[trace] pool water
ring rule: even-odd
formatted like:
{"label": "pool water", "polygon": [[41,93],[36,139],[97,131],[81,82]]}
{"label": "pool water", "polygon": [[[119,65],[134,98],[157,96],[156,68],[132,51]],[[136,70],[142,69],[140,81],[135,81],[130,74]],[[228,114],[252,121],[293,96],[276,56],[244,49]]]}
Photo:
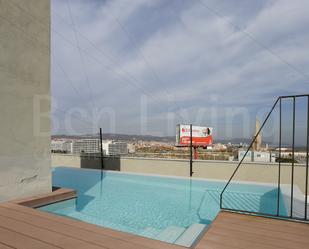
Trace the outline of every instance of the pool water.
{"label": "pool water", "polygon": [[[209,180],[192,180],[188,178],[176,178],[140,175],[106,171],[58,167],[53,170],[53,186],[76,189],[78,193],[77,199],[45,206],[40,208],[42,210],[77,219],[93,224],[139,235],[172,243],[178,243],[181,237],[188,236],[188,231],[203,230],[214,220],[219,211],[219,199],[220,193],[226,182]],[[275,214],[277,205],[277,190],[274,186],[237,183],[230,186],[224,195],[223,202],[225,207],[271,214]],[[281,213],[285,212],[282,202],[281,205]]]}

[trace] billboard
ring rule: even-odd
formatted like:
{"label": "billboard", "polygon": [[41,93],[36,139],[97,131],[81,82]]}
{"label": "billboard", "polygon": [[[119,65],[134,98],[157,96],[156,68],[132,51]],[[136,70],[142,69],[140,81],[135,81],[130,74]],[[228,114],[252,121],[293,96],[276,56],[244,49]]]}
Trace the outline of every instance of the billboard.
{"label": "billboard", "polygon": [[[192,126],[192,142],[193,146],[212,146],[213,142],[213,129],[212,127]],[[179,123],[176,127],[176,146],[189,146],[190,144],[190,125],[180,124]]]}

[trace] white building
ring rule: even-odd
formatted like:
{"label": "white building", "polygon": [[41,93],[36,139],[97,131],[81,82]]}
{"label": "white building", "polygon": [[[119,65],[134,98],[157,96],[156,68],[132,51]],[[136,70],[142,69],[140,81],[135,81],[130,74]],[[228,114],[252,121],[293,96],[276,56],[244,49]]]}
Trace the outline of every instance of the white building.
{"label": "white building", "polygon": [[[275,153],[268,152],[254,151],[248,151],[247,155],[246,156],[243,161],[248,162],[274,162],[276,161],[276,157]],[[244,156],[246,152],[245,150],[239,150],[238,153],[238,159],[240,162]]]}
{"label": "white building", "polygon": [[254,156],[253,161],[256,162],[276,162],[276,157],[275,153],[268,152],[264,152],[254,151]]}
{"label": "white building", "polygon": [[71,153],[72,153],[73,149],[73,145],[72,141],[58,140],[52,140],[51,143],[51,151],[54,152]]}
{"label": "white building", "polygon": [[[253,155],[252,151],[248,151],[247,155],[246,156],[243,160],[243,161],[248,162],[252,162],[253,160]],[[238,153],[238,159],[239,161],[242,160],[242,159],[244,156],[246,152],[247,151],[242,150],[239,150]]]}
{"label": "white building", "polygon": [[79,139],[81,140],[76,140],[72,142],[72,152],[73,154],[88,153],[96,153],[100,151],[100,140],[98,139]]}
{"label": "white building", "polygon": [[128,144],[128,153],[133,154],[136,152],[135,145],[133,144]]}
{"label": "white building", "polygon": [[113,143],[112,142],[111,140],[104,140],[106,141],[102,141],[102,147],[104,155],[109,155],[109,144]]}
{"label": "white building", "polygon": [[102,141],[102,146],[104,154],[109,156],[124,155],[128,154],[128,144],[124,142],[118,142],[108,141],[104,141],[103,143]]}
{"label": "white building", "polygon": [[109,144],[109,155],[124,155],[128,154],[128,148],[127,143],[123,142],[117,142]]}

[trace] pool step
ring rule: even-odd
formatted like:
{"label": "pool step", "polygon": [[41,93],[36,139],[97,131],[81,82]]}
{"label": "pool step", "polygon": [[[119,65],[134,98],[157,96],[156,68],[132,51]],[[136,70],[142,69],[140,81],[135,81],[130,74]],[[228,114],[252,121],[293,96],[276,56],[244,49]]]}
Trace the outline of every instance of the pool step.
{"label": "pool step", "polygon": [[187,229],[185,231],[174,243],[181,246],[187,247],[191,247],[194,243],[203,233],[206,230],[207,226],[208,225],[201,224],[195,223],[197,224],[193,224]]}
{"label": "pool step", "polygon": [[[138,235],[145,237],[151,238],[167,242],[168,243],[172,243],[183,246],[188,247],[192,246],[192,245],[205,229],[207,225],[199,224],[192,224],[189,228],[185,229],[186,228],[175,226],[170,226],[163,230],[158,229],[153,227],[148,227]],[[126,228],[118,225],[113,224],[107,221],[102,221],[91,215],[85,213],[79,212],[71,212],[69,217],[73,218],[91,223],[99,225],[106,227],[112,227],[110,228],[117,227],[121,230],[126,230]]]}
{"label": "pool step", "polygon": [[170,243],[173,243],[184,233],[185,229],[185,228],[174,226],[170,226],[165,229],[156,236],[156,239]]}
{"label": "pool step", "polygon": [[151,227],[147,227],[149,228],[146,228],[143,232],[139,233],[139,235],[144,237],[153,238],[157,236],[161,231],[161,230]]}

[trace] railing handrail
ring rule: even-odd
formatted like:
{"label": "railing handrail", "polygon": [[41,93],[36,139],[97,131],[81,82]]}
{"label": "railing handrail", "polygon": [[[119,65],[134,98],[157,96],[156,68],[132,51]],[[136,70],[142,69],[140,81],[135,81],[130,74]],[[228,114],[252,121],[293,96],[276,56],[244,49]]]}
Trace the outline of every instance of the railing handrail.
{"label": "railing handrail", "polygon": [[287,98],[293,98],[296,97],[294,98],[304,97],[308,97],[309,95],[309,94],[300,94],[298,95],[291,95],[279,96],[278,98],[284,99]]}

